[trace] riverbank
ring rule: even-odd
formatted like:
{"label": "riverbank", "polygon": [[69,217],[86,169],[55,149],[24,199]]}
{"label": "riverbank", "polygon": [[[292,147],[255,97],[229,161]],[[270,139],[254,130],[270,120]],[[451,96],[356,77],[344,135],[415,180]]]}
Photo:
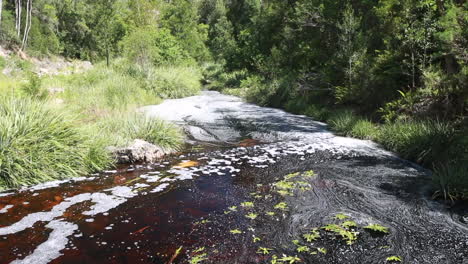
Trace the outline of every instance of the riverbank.
{"label": "riverbank", "polygon": [[6,189],[73,177],[81,176],[113,167],[116,162],[129,162],[152,161],[156,158],[179,149],[183,143],[183,134],[176,126],[160,120],[146,118],[137,112],[138,108],[147,105],[159,104],[164,99],[196,94],[201,88],[199,71],[194,67],[154,67],[143,69],[133,65],[121,58],[108,67],[103,64],[91,65],[85,70],[69,70],[74,66],[61,60],[57,63],[65,67],[54,67],[53,74],[46,74],[37,59],[22,59],[11,53],[2,58],[0,97],[0,121],[2,125],[0,129],[1,148],[0,155],[0,189]]}
{"label": "riverbank", "polygon": [[[344,106],[332,106],[315,102],[308,102],[296,98],[278,106],[292,113],[308,116],[315,120],[327,123],[330,130],[335,132],[339,135],[374,141],[380,144],[386,149],[396,153],[401,157],[415,162],[433,170],[432,183],[434,190],[433,197],[451,200],[468,200],[468,178],[466,174],[468,170],[467,164],[468,158],[468,140],[466,132],[466,127],[460,120],[452,121],[441,121],[430,119],[412,119],[377,122],[358,113],[353,108]],[[242,75],[223,73],[230,78],[213,77],[212,88],[219,90],[226,94],[240,96],[248,101],[265,105],[272,103],[264,100],[270,96],[260,95],[256,85],[244,80],[234,81],[239,78],[247,78],[248,74]],[[221,89],[223,83],[232,84]]]}

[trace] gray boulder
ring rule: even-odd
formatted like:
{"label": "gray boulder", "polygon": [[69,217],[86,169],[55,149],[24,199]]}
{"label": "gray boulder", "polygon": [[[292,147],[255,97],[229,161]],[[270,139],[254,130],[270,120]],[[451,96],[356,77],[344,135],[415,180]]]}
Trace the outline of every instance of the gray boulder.
{"label": "gray boulder", "polygon": [[158,146],[155,145],[143,140],[135,139],[132,143],[125,147],[119,147],[121,148],[113,147],[108,147],[108,149],[112,154],[119,164],[126,164],[140,162],[144,162],[151,163],[156,161],[166,155],[171,153],[170,151],[166,151]]}

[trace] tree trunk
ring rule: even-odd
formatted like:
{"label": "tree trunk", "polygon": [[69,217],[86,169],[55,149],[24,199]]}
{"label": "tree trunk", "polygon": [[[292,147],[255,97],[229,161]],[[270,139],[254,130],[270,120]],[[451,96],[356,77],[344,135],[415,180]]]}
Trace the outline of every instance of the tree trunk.
{"label": "tree trunk", "polygon": [[26,20],[26,24],[24,29],[24,33],[23,37],[21,50],[25,50],[25,49],[27,45],[29,34],[31,28],[32,16],[32,0],[27,0],[27,9]]}
{"label": "tree trunk", "polygon": [[109,46],[110,45],[106,44],[106,63],[108,68],[110,65],[110,57],[109,50]]}
{"label": "tree trunk", "polygon": [[2,13],[3,1],[1,0],[0,1],[0,27],[1,29],[1,25]]}
{"label": "tree trunk", "polygon": [[15,22],[16,22],[15,27],[17,34],[18,37],[20,37],[21,33],[21,15],[22,9],[21,0],[15,0],[15,15],[16,13]]}

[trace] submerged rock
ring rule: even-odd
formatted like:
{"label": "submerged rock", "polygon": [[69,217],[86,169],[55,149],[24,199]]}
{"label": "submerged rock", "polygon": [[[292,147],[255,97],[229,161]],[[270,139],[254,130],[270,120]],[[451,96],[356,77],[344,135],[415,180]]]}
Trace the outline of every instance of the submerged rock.
{"label": "submerged rock", "polygon": [[167,151],[160,147],[143,140],[135,139],[132,143],[125,147],[119,147],[121,148],[113,147],[108,147],[108,149],[119,164],[124,164],[140,162],[146,162],[151,163],[156,161],[166,155],[172,153],[171,151]]}

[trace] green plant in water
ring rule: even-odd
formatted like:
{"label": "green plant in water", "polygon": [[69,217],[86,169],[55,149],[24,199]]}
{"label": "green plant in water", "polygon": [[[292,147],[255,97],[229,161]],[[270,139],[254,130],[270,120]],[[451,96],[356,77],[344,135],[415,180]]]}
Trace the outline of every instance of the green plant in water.
{"label": "green plant in water", "polygon": [[274,206],[275,209],[279,209],[280,210],[285,211],[289,208],[288,207],[287,203],[283,202],[281,202]]}
{"label": "green plant in water", "polygon": [[388,262],[402,262],[402,258],[399,256],[389,256],[391,257],[387,257],[386,260]]}
{"label": "green plant in water", "polygon": [[311,170],[309,171],[304,172],[304,177],[308,177],[309,178],[315,176],[315,172]]}
{"label": "green plant in water", "polygon": [[259,215],[254,213],[250,213],[246,215],[245,216],[245,217],[251,219],[251,220],[255,220],[258,216]]}
{"label": "green plant in water", "polygon": [[372,231],[377,232],[388,234],[389,233],[389,229],[386,227],[376,224],[371,224],[369,225],[364,227],[364,229],[367,229]]}
{"label": "green plant in water", "polygon": [[356,222],[352,221],[346,221],[344,222],[340,225],[347,229],[353,228],[357,227],[357,226]]}
{"label": "green plant in water", "polygon": [[339,220],[343,220],[348,218],[350,217],[341,213],[340,213],[336,215],[335,216],[334,218]]}
{"label": "green plant in water", "polygon": [[233,234],[241,234],[242,232],[242,231],[238,229],[237,229],[230,230],[230,233]]}
{"label": "green plant in water", "polygon": [[259,247],[259,250],[258,248],[257,253],[265,255],[271,254],[269,253],[273,250],[272,249],[263,247]]}
{"label": "green plant in water", "polygon": [[326,254],[327,252],[328,251],[324,248],[317,248],[318,252],[323,253],[321,254]]}
{"label": "green plant in water", "polygon": [[321,228],[327,231],[332,232],[342,237],[343,240],[346,241],[346,244],[351,245],[357,240],[357,232],[350,231],[338,225],[334,224],[329,224]]}
{"label": "green plant in water", "polygon": [[232,206],[228,208],[229,210],[234,212],[237,211],[237,206]]}
{"label": "green plant in water", "polygon": [[255,243],[260,241],[262,240],[258,237],[254,235],[253,238],[253,242]]}
{"label": "green plant in water", "polygon": [[192,257],[189,261],[190,264],[197,264],[202,262],[203,261],[207,260],[207,254],[205,253],[198,255]]}
{"label": "green plant in water", "polygon": [[284,178],[285,180],[289,180],[298,176],[299,176],[300,173],[298,172],[294,173],[291,173],[285,176]]}
{"label": "green plant in water", "polygon": [[320,234],[318,230],[318,228],[314,228],[309,232],[311,233],[304,234],[303,237],[306,241],[310,243],[316,241],[319,237],[320,239]]}
{"label": "green plant in water", "polygon": [[254,207],[254,203],[252,202],[242,202],[241,205],[242,207],[247,208],[252,208]]}
{"label": "green plant in water", "polygon": [[296,249],[298,253],[300,253],[309,252],[310,250],[311,249],[307,246],[300,246]]}
{"label": "green plant in water", "polygon": [[270,216],[274,216],[275,214],[275,212],[268,211],[267,213],[266,211],[266,215]]}
{"label": "green plant in water", "polygon": [[291,256],[283,255],[283,257],[279,259],[279,261],[283,261],[282,262],[291,264],[301,261],[301,259],[296,256]]}

